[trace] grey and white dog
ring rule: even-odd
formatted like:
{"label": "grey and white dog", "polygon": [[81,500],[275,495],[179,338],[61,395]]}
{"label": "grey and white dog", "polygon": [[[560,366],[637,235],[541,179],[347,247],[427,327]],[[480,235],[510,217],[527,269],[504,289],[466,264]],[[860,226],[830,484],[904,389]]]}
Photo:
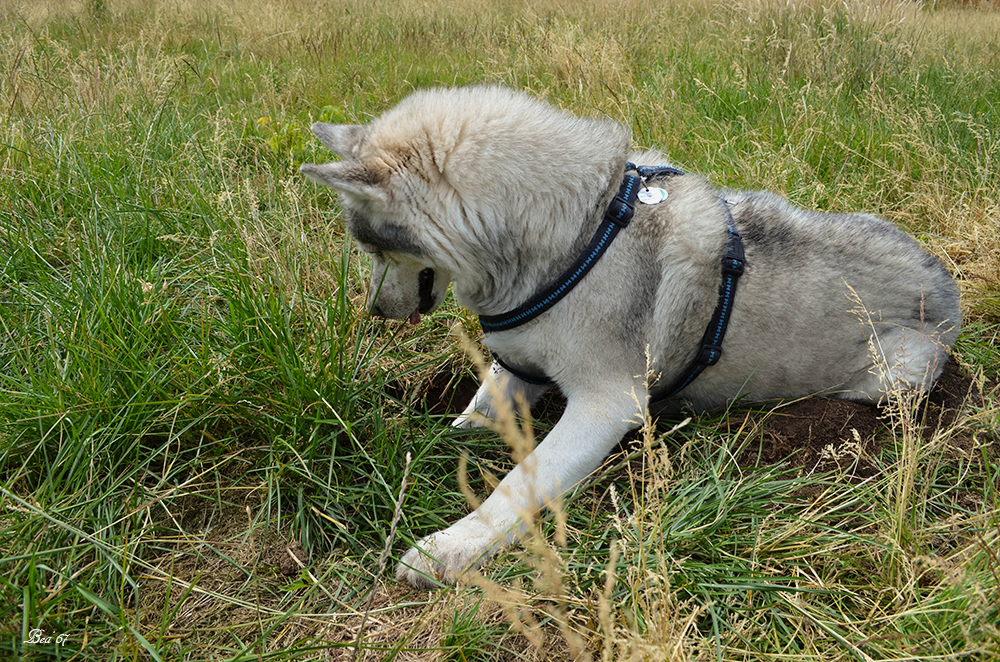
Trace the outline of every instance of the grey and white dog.
{"label": "grey and white dog", "polygon": [[[738,397],[753,400],[795,398],[818,393],[877,403],[890,388],[928,389],[942,370],[961,321],[957,287],[942,264],[892,224],[873,215],[807,212],[769,193],[718,190],[696,175],[678,175],[651,182],[663,193],[650,204],[636,204],[634,217],[589,272],[561,301],[525,325],[487,334],[484,342],[511,367],[550,377],[567,398],[566,410],[544,441],[507,475],[478,509],[446,529],[423,538],[403,556],[396,575],[421,588],[451,581],[519,534],[519,515],[539,508],[587,477],[627,432],[640,424],[636,403],[654,398],[689,368],[718,303],[729,220],[742,236],[746,264],[731,312],[722,357],[675,397],[699,411],[720,407]],[[373,262],[369,303],[373,314],[415,322],[441,305],[451,283],[458,303],[486,317],[515,309],[562,275],[588,245],[621,185],[627,162],[653,165],[666,163],[658,152],[630,153],[630,130],[608,119],[577,117],[526,95],[498,87],[419,90],[366,126],[313,124],[314,133],[341,161],[303,165],[301,171],[314,181],[341,191],[346,227]],[[495,409],[491,390],[484,385],[455,425],[474,426]],[[520,390],[532,404],[548,387],[522,381],[494,363],[507,399]],[[647,378],[647,355],[658,378]]]}

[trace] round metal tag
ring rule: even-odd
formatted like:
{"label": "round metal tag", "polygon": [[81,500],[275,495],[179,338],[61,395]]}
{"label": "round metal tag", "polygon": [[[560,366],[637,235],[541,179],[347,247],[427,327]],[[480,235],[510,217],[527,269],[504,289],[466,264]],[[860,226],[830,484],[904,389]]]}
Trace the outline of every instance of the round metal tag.
{"label": "round metal tag", "polygon": [[640,202],[647,205],[654,205],[663,202],[668,196],[667,191],[659,188],[641,188],[638,192],[637,197]]}

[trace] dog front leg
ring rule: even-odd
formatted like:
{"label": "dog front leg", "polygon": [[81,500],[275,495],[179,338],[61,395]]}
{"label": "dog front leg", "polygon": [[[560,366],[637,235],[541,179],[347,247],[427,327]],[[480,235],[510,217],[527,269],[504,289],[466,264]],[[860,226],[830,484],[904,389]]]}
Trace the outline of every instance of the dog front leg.
{"label": "dog front leg", "polygon": [[523,393],[529,407],[533,407],[544,393],[549,390],[550,386],[528,383],[502,368],[495,360],[490,367],[490,378],[482,382],[476,394],[463,413],[453,421],[452,426],[459,428],[483,427],[487,419],[495,419],[498,410],[494,390],[504,402],[514,405],[517,392]]}
{"label": "dog front leg", "polygon": [[543,442],[510,472],[478,509],[446,529],[426,537],[405,553],[397,569],[396,577],[420,588],[430,588],[443,583],[451,583],[468,569],[477,568],[495,552],[523,531],[522,516],[547,505],[555,498],[587,477],[630,428],[638,427],[637,406],[628,392],[631,383],[610,397],[606,391],[599,397],[571,398],[562,417]]}

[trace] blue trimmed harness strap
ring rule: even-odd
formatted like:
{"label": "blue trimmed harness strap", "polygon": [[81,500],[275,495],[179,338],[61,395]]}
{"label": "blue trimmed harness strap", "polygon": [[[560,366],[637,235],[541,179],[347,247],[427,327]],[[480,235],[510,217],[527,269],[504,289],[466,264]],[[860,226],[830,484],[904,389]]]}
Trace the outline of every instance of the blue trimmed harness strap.
{"label": "blue trimmed harness strap", "polygon": [[[634,213],[634,207],[639,186],[649,180],[665,176],[683,175],[683,171],[667,166],[637,166],[629,162],[625,170],[637,172],[639,176],[626,175],[600,226],[584,252],[564,274],[553,284],[521,306],[504,314],[478,317],[485,333],[512,329],[535,318],[564,297],[589,271],[604,253],[620,230],[628,225]],[[718,362],[722,352],[722,343],[730,318],[738,279],[743,272],[745,263],[744,252],[740,234],[736,230],[726,201],[719,198],[724,210],[730,238],[726,246],[722,262],[723,279],[719,289],[720,296],[712,318],[704,335],[697,355],[687,370],[661,396],[657,396],[651,403],[658,403],[675,395],[688,386],[705,368]],[[537,385],[552,384],[551,379],[544,375],[532,374],[508,364],[494,352],[493,357],[500,366],[523,381]]]}
{"label": "blue trimmed harness strap", "polygon": [[486,333],[512,329],[533,319],[561,300],[593,267],[608,248],[619,231],[628,225],[634,214],[634,207],[641,181],[639,177],[626,175],[617,194],[610,204],[598,229],[583,253],[562,276],[547,288],[514,310],[498,315],[479,315],[480,324]]}
{"label": "blue trimmed harness strap", "polygon": [[640,185],[644,185],[646,181],[667,176],[684,175],[683,171],[669,166],[639,166],[627,161],[625,171],[635,171],[639,176],[625,175],[618,192],[606,211],[602,223],[583,253],[563,275],[547,288],[514,310],[498,315],[479,316],[480,323],[485,333],[511,329],[532,320],[564,297],[589,271],[608,248],[620,229],[628,225],[634,213],[636,200]]}
{"label": "blue trimmed harness strap", "polygon": [[722,268],[723,278],[719,287],[719,300],[702,340],[698,353],[686,371],[679,376],[670,386],[650,401],[650,406],[662,402],[681,392],[695,380],[705,368],[716,364],[721,357],[722,351],[722,344],[730,319],[738,281],[745,268],[745,257],[741,236],[734,226],[728,202],[720,198],[720,203],[724,209],[729,237],[722,260]]}

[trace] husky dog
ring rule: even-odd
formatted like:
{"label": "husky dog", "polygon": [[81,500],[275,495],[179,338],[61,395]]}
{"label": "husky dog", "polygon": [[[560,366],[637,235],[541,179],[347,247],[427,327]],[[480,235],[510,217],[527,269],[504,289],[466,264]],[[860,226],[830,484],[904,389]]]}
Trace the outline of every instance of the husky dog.
{"label": "husky dog", "polygon": [[[681,402],[698,411],[720,407],[738,397],[748,400],[795,398],[818,393],[875,403],[894,388],[929,389],[942,370],[961,321],[957,287],[942,264],[887,221],[871,215],[805,211],[769,193],[718,190],[700,177],[669,169],[637,182],[657,194],[634,205],[634,216],[561,299],[525,323],[507,328],[488,328],[484,322],[523,306],[562,278],[596,240],[595,233],[623,194],[627,163],[662,165],[665,157],[655,152],[630,154],[630,130],[609,119],[577,117],[524,94],[499,87],[419,90],[366,126],[313,124],[312,131],[341,161],[300,168],[311,180],[341,191],[346,229],[373,261],[369,302],[372,314],[417,323],[441,304],[451,283],[458,302],[482,317],[489,349],[504,360],[492,368],[507,399],[519,391],[533,404],[548,387],[533,378],[547,376],[567,397],[566,411],[546,438],[508,474],[480,507],[448,528],[423,538],[403,556],[395,575],[420,588],[453,581],[520,533],[519,515],[537,510],[587,477],[629,430],[640,426],[637,403],[659,400],[690,371],[719,308],[726,276],[720,266],[735,235],[741,235],[745,260],[737,292],[728,302],[724,350],[696,379],[688,379],[665,407]],[[494,411],[493,395],[485,383],[455,425],[475,426]],[[647,377],[647,355],[657,377]]]}

